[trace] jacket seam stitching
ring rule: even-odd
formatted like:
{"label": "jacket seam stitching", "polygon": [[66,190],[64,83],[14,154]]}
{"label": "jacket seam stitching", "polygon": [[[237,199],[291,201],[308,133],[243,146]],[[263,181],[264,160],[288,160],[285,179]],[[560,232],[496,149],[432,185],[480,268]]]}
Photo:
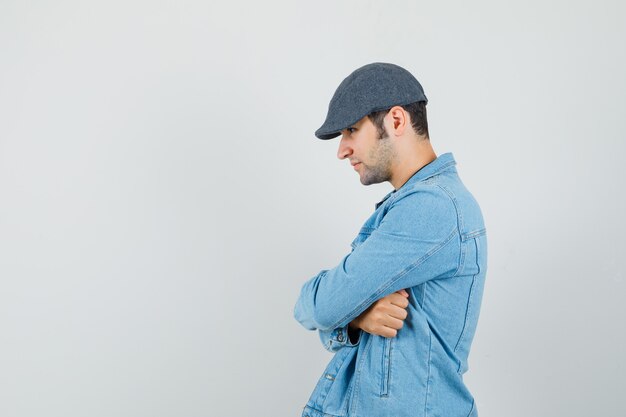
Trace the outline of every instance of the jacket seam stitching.
{"label": "jacket seam stitching", "polygon": [[465,234],[461,234],[461,237],[462,241],[466,241],[483,235],[486,234],[486,228],[482,228],[480,229],[475,231],[469,232]]}
{"label": "jacket seam stitching", "polygon": [[[453,352],[456,353],[461,342],[466,332],[467,328],[467,322],[468,316],[473,305],[471,300],[473,300],[472,295],[475,289],[476,282],[476,278],[480,273],[481,271],[478,256],[478,250],[479,250],[477,242],[474,239],[474,243],[476,251],[476,264],[478,269],[476,274],[472,276],[472,282],[468,296],[467,307],[464,320],[463,328],[455,346]],[[459,371],[461,364],[459,361]]]}
{"label": "jacket seam stitching", "polygon": [[459,236],[459,253],[457,269],[451,277],[455,277],[459,275],[463,268],[464,258],[463,236],[462,231],[464,228],[464,220],[461,212],[459,209],[455,195],[447,188],[439,184],[436,184],[436,188],[437,187],[445,193],[448,197],[452,203],[456,214],[457,225],[457,229]]}
{"label": "jacket seam stitching", "polygon": [[[466,332],[467,328],[467,323],[469,314],[472,307],[472,296],[476,283],[476,274],[472,278],[472,282],[468,296],[466,312],[465,314],[463,328],[455,346],[453,352],[456,353],[463,338]],[[459,365],[460,368],[460,362]]]}
{"label": "jacket seam stitching", "polygon": [[428,397],[430,388],[431,370],[431,362],[432,340],[432,333],[431,335],[429,331],[429,339],[428,362],[428,370],[426,382],[426,390],[424,408],[424,416],[427,417],[428,415]]}

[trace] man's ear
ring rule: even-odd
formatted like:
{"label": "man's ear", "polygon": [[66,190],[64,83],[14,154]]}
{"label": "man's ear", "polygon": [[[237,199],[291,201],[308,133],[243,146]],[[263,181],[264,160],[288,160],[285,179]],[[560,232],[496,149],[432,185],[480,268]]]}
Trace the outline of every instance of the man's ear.
{"label": "man's ear", "polygon": [[387,126],[387,131],[394,136],[402,136],[406,130],[409,120],[407,112],[400,106],[393,106],[389,111],[385,119]]}

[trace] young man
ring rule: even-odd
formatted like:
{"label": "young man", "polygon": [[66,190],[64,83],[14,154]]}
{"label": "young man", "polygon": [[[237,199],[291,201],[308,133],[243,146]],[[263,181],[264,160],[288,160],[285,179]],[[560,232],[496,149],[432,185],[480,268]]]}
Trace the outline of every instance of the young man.
{"label": "young man", "polygon": [[452,154],[436,155],[429,140],[425,106],[427,99],[419,82],[406,70],[393,64],[375,63],[357,69],[340,84],[331,100],[326,121],[315,133],[319,139],[330,139],[341,135],[337,157],[349,160],[364,185],[389,181],[395,188],[377,206],[352,243],[352,251],[332,270],[324,270],[304,284],[294,311],[295,318],[307,329],[318,330],[324,346],[335,354],[319,380],[301,415],[309,417],[410,417],[427,416],[458,417],[478,416],[474,400],[463,382],[470,347],[477,324],[486,271],[487,247],[485,228],[478,204],[459,179]]}

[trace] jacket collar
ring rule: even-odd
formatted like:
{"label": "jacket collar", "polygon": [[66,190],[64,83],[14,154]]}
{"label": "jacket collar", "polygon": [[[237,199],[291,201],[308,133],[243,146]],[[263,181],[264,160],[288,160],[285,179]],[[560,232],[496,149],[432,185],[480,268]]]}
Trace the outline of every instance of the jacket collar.
{"label": "jacket collar", "polygon": [[390,196],[399,191],[409,189],[412,185],[425,180],[439,174],[450,167],[455,166],[456,162],[452,153],[446,153],[441,155],[433,161],[420,169],[407,180],[398,190],[394,190],[387,194],[381,201],[376,204],[376,209],[386,201]]}
{"label": "jacket collar", "polygon": [[396,191],[410,187],[410,185],[423,181],[442,172],[452,166],[457,165],[452,153],[446,153],[441,155],[433,161],[420,169]]}

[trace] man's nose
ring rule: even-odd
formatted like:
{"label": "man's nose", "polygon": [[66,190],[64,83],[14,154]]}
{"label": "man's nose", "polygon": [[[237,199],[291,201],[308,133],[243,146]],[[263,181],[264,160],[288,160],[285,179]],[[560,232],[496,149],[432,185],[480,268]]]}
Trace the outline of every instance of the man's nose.
{"label": "man's nose", "polygon": [[337,156],[340,160],[342,160],[348,157],[352,152],[352,150],[348,145],[344,135],[342,135],[339,145]]}

